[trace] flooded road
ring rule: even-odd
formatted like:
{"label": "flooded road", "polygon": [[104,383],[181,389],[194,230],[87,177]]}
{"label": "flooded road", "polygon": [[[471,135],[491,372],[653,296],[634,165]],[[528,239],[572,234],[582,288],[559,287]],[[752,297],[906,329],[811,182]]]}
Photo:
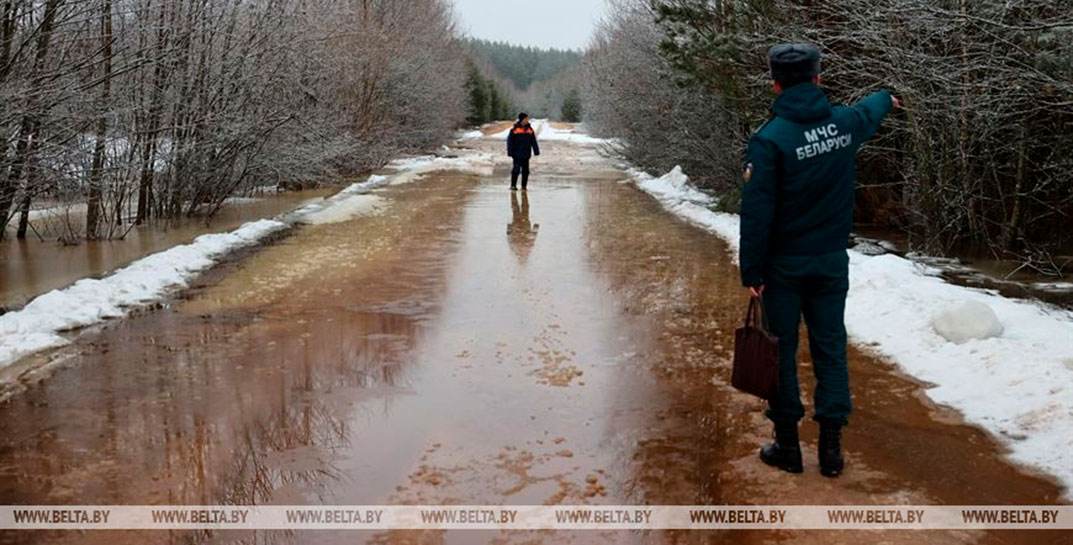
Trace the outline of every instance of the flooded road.
{"label": "flooded road", "polygon": [[[759,403],[727,386],[733,334],[746,300],[722,241],[669,215],[590,149],[547,142],[526,195],[506,190],[506,164],[492,178],[446,173],[376,191],[390,203],[381,213],[342,223],[302,227],[295,234],[212,271],[177,302],[85,335],[69,348],[61,367],[0,407],[0,504],[887,504],[1043,504],[1060,502],[1058,486],[1007,463],[993,439],[926,402],[920,386],[863,352],[850,352],[857,411],[846,433],[849,471],[837,481],[821,478],[815,468],[816,429],[805,422],[806,474],[795,476],[774,472],[757,461],[756,448],[770,434]],[[0,532],[3,543],[588,543],[1069,543],[1058,533],[965,532],[387,532],[100,532]],[[500,142],[476,144],[498,152]]]}
{"label": "flooded road", "polygon": [[82,241],[73,245],[66,245],[56,240],[62,230],[56,226],[66,221],[81,226],[84,221],[83,212],[71,212],[69,218],[62,210],[37,221],[48,236],[43,240],[33,236],[25,240],[16,240],[12,230],[0,243],[0,310],[18,308],[37,296],[54,289],[60,289],[86,277],[99,277],[147,255],[190,242],[198,235],[229,231],[248,221],[275,216],[295,208],[302,203],[329,195],[332,189],[314,189],[266,195],[260,198],[237,200],[224,206],[212,217],[187,217],[156,221],[142,226],[128,226],[125,235],[114,240]]}

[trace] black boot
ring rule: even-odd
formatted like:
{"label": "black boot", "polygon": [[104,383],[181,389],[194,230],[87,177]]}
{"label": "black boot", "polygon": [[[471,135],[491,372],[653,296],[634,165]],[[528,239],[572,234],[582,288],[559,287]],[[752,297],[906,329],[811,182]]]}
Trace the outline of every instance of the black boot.
{"label": "black boot", "polygon": [[775,442],[762,447],[759,458],[766,464],[793,473],[799,473],[803,472],[802,456],[799,443],[797,421],[787,423],[775,423]]}
{"label": "black boot", "polygon": [[842,455],[840,442],[842,425],[838,422],[820,421],[819,456],[820,471],[823,476],[835,478],[841,474],[844,468],[844,460]]}

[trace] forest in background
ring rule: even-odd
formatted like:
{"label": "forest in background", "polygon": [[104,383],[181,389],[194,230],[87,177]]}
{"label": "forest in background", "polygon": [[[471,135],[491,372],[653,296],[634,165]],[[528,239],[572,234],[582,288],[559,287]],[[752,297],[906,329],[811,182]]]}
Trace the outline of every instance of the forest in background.
{"label": "forest in background", "polygon": [[426,149],[449,139],[467,115],[465,53],[447,0],[351,0],[268,0],[254,3],[202,0],[4,0],[0,6],[0,230],[14,220],[19,238],[27,235],[29,210],[38,202],[82,208],[57,236],[64,240],[120,237],[133,225],[159,218],[212,213],[228,198],[256,186],[334,179],[378,167],[401,152]]}
{"label": "forest in background", "polygon": [[615,0],[584,61],[586,121],[595,133],[619,138],[620,153],[642,167],[659,174],[680,163],[691,177],[720,194],[724,208],[736,209],[745,141],[767,116],[773,96],[766,65],[766,50],[776,42],[805,41],[819,45],[824,53],[824,86],[835,101],[852,102],[874,89],[887,88],[904,98],[906,110],[892,115],[879,137],[864,148],[860,161],[857,221],[907,232],[912,249],[935,255],[969,251],[1020,262],[1023,268],[1056,276],[1073,263],[1073,95],[1073,7],[1066,1],[930,0],[796,2],[787,0]]}
{"label": "forest in background", "polygon": [[121,237],[133,226],[160,218],[214,214],[228,198],[267,186],[299,187],[374,170],[398,154],[437,147],[461,126],[514,117],[517,108],[529,107],[535,116],[560,116],[565,98],[572,118],[581,117],[576,73],[581,53],[511,46],[461,38],[448,0],[269,0],[252,4],[217,0],[5,0],[0,3],[0,238],[12,224],[19,239],[36,229],[28,218],[37,207],[65,207],[65,222],[36,235],[67,241]]}
{"label": "forest in background", "polygon": [[[470,48],[483,76],[495,84],[496,92],[501,96],[506,96],[509,110],[523,110],[535,117],[545,117],[566,121],[580,122],[582,115],[581,80],[582,76],[581,65],[582,53],[577,51],[541,48],[477,39],[467,39],[467,44]],[[509,116],[490,117],[487,121],[514,117]],[[470,89],[477,85],[471,83]]]}

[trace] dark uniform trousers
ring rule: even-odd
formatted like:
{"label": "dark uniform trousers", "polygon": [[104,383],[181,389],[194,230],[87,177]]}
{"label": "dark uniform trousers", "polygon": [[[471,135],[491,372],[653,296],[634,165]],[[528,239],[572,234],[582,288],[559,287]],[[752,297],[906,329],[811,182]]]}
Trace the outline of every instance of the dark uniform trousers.
{"label": "dark uniform trousers", "polygon": [[773,256],[768,263],[763,301],[770,332],[779,338],[779,386],[777,398],[769,401],[768,418],[776,422],[798,421],[806,414],[800,398],[797,368],[797,354],[800,320],[803,315],[807,327],[810,354],[817,385],[814,395],[815,421],[829,420],[845,425],[851,408],[846,350],[847,336],[844,323],[845,302],[848,289],[848,256],[845,250],[816,256]]}
{"label": "dark uniform trousers", "polygon": [[519,175],[521,173],[522,187],[526,187],[530,173],[530,169],[529,165],[530,159],[528,158],[515,157],[513,160],[513,167],[511,173],[511,187],[516,186]]}

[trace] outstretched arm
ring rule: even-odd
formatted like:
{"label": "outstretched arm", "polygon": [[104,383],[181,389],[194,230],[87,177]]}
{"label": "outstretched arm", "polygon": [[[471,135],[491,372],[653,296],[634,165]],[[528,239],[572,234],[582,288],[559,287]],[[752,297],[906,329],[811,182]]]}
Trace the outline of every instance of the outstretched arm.
{"label": "outstretched arm", "polygon": [[740,268],[742,285],[759,291],[765,283],[764,272],[768,255],[770,234],[776,203],[777,177],[776,173],[777,149],[773,143],[754,135],[750,141],[748,148],[748,161],[742,195],[740,222]]}
{"label": "outstretched arm", "polygon": [[889,91],[883,90],[874,93],[864,98],[852,107],[857,118],[858,132],[858,142],[862,144],[873,136],[878,130],[884,118],[895,106],[900,105],[897,99],[893,97]]}

